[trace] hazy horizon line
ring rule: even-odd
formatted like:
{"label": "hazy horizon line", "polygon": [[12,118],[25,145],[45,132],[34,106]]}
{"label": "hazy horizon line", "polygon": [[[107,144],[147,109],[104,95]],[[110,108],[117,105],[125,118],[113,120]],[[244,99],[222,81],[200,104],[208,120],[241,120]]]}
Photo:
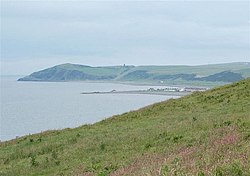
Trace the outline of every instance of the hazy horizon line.
{"label": "hazy horizon line", "polygon": [[[240,62],[229,62],[215,63],[203,64],[193,65],[183,64],[167,65],[133,65],[129,64],[127,65],[125,64],[125,66],[132,66],[136,67],[147,66],[157,66],[161,67],[168,66],[200,66],[211,65],[215,65],[232,64],[250,64],[250,62],[248,61],[242,61]],[[66,64],[77,65],[86,66],[95,68],[100,67],[109,67],[124,66],[124,65],[103,65],[95,66],[87,65],[76,63],[61,63],[63,64],[59,64],[51,66],[45,68],[43,69],[51,68],[57,66]],[[27,74],[0,74],[0,76],[25,76],[29,74]],[[40,70],[36,70],[39,71],[44,70],[42,69]]]}

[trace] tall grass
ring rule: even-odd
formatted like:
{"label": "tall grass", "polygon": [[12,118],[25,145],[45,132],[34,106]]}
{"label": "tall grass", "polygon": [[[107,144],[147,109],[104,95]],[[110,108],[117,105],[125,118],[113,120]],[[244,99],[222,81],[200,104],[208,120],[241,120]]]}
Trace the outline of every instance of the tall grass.
{"label": "tall grass", "polygon": [[0,175],[113,175],[232,175],[250,175],[249,167],[250,145],[250,79],[249,79],[230,85],[225,86],[202,93],[198,92],[188,96],[178,99],[173,99],[146,107],[139,110],[114,116],[93,125],[86,125],[73,129],[66,129],[58,131],[48,131],[43,133],[31,135],[5,142],[0,143]]}

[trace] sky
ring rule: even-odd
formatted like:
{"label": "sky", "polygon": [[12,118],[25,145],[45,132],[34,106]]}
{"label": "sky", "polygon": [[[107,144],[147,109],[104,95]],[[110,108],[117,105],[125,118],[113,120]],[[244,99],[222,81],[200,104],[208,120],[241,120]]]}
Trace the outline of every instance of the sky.
{"label": "sky", "polygon": [[1,0],[1,24],[0,28],[1,56],[1,75],[25,75],[45,68],[64,63],[71,63],[95,66],[116,65],[195,65],[232,62],[250,62],[250,57],[250,26],[250,6],[249,1],[217,1],[213,0],[187,1],[77,1],[41,1],[37,0],[29,1],[23,1]]}

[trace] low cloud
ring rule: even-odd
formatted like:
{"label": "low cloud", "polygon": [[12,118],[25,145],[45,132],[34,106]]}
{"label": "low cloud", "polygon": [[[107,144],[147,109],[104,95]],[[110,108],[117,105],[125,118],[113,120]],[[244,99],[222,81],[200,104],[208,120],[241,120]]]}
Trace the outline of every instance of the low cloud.
{"label": "low cloud", "polygon": [[[4,68],[1,74],[26,74],[36,70],[40,65],[41,67],[59,63],[69,62],[93,65],[133,64],[136,65],[190,64],[215,63],[237,61],[249,61],[249,2],[170,2],[78,2],[43,2],[39,1],[27,2],[2,1],[1,6],[1,63]],[[25,67],[25,69],[20,70],[16,67]]]}

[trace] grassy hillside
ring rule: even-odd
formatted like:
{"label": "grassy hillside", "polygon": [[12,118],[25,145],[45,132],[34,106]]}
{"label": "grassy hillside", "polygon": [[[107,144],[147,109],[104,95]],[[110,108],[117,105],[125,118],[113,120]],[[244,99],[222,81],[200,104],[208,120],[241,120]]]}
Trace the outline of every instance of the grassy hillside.
{"label": "grassy hillside", "polygon": [[0,143],[0,175],[96,175],[100,176],[109,175],[196,175],[202,176],[205,175],[232,175],[230,176],[250,175],[250,78],[233,84],[214,89],[201,93],[197,93],[178,99],[174,99],[149,106],[139,110],[115,116],[92,125],[86,125],[73,129],[66,129],[58,131],[50,131],[39,134],[31,135],[7,142]]}
{"label": "grassy hillside", "polygon": [[245,78],[250,77],[250,63],[228,63],[226,64],[200,65],[198,66],[131,66],[121,66],[99,67],[93,67],[81,65],[71,64],[64,64],[33,73],[26,77],[19,79],[21,81],[73,81],[80,80],[103,81],[114,81],[135,83],[168,84],[174,84],[197,85],[220,85],[241,80]]}
{"label": "grassy hillside", "polygon": [[[177,74],[181,72],[183,72],[191,74],[195,74],[199,73],[199,76],[208,76],[215,73],[221,72],[226,70],[230,70],[234,72],[242,72],[238,70],[245,69],[249,69],[250,67],[250,63],[244,63],[238,62],[240,63],[234,63],[214,64],[205,65],[189,66],[182,65],[170,66],[142,66],[138,68],[144,68],[150,72],[152,73],[171,74]],[[244,75],[250,77],[250,72],[249,72]]]}
{"label": "grassy hillside", "polygon": [[115,77],[120,74],[127,71],[128,70],[134,67],[132,66],[113,66],[99,67],[95,67],[85,66],[74,64],[63,64],[56,67],[68,70],[76,70],[87,73],[87,74],[97,76],[104,76],[102,75],[109,76],[115,76]]}

